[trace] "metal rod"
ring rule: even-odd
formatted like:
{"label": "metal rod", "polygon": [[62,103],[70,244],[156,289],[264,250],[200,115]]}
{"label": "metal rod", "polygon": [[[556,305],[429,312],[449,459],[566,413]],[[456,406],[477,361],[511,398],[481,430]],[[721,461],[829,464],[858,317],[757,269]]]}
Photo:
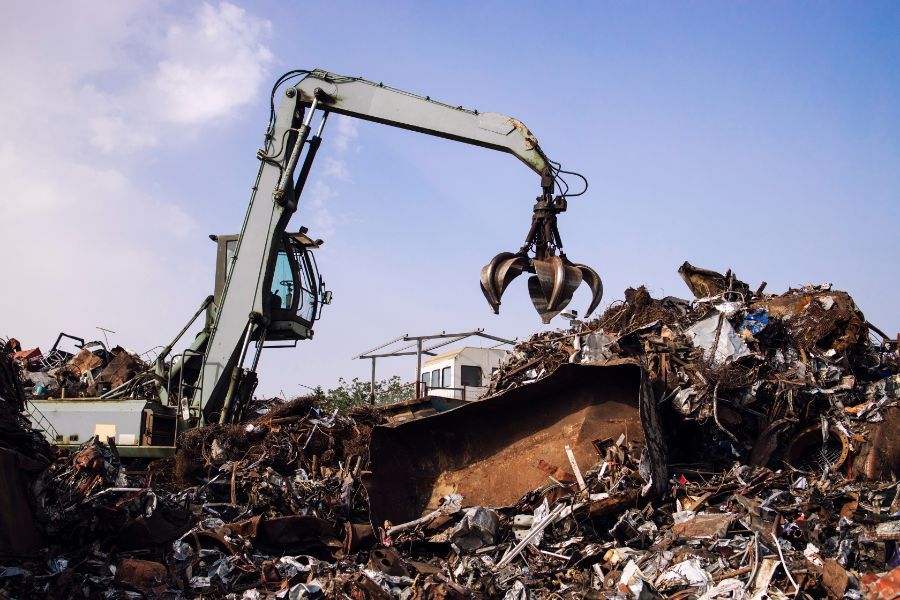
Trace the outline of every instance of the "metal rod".
{"label": "metal rod", "polygon": [[[191,326],[201,313],[206,310],[213,300],[213,296],[211,294],[203,301],[198,309],[183,328],[175,337],[157,356],[154,362],[160,375],[165,357],[171,352],[174,346]],[[113,398],[120,391],[128,387],[137,376],[137,375],[122,384],[101,395],[101,399]],[[176,367],[173,362],[171,371]]]}
{"label": "metal rod", "polygon": [[449,345],[462,340],[470,336],[457,336],[459,337],[452,338],[448,340],[431,346],[424,350],[427,352]]}
{"label": "metal rod", "polygon": [[417,359],[415,384],[416,386],[416,396],[417,398],[421,397],[420,389],[421,387],[421,369],[422,341],[420,338],[417,342],[416,361]]}
{"label": "metal rod", "polygon": [[300,154],[309,134],[310,129],[309,124],[311,120],[318,103],[318,99],[314,98],[303,123],[298,129],[298,137],[292,149],[286,165],[274,193],[275,202],[282,203],[286,193],[288,182],[292,180],[293,174],[299,159]]}
{"label": "metal rod", "polygon": [[326,112],[320,122],[317,132],[313,137],[309,139],[309,148],[304,158],[304,162],[295,185],[294,198],[300,198],[308,178],[314,160],[322,140],[321,135],[324,129],[325,123],[327,119],[328,113]]}
{"label": "metal rod", "polygon": [[248,323],[244,338],[242,345],[242,349],[239,360],[234,366],[231,375],[231,379],[226,393],[221,411],[219,415],[219,423],[224,425],[227,421],[227,416],[230,409],[232,397],[238,388],[238,383],[243,365],[248,350],[254,324],[252,317]]}
{"label": "metal rod", "polygon": [[364,352],[354,357],[354,359],[365,358],[365,355],[390,345],[407,337],[406,334],[404,334],[392,340],[381,345]]}
{"label": "metal rod", "polygon": [[248,323],[244,339],[242,346],[242,351],[238,362],[235,366],[242,367],[245,361],[252,335],[254,323],[253,319],[251,318]]}
{"label": "metal rod", "polygon": [[428,339],[437,339],[454,337],[465,336],[472,336],[481,333],[483,329],[475,329],[477,330],[466,332],[449,334],[445,332],[441,332],[440,334],[436,334],[420,336],[404,336],[403,341],[411,341],[419,339],[425,340]]}
{"label": "metal rod", "polygon": [[495,568],[499,569],[510,563],[536,536],[550,525],[558,520],[566,505],[560,504],[552,511],[538,524],[532,526],[527,535],[516,544],[513,548],[509,549],[497,564]]}
{"label": "metal rod", "polygon": [[[398,352],[382,354],[372,354],[355,357],[354,358],[366,359],[373,358],[385,358],[390,357],[413,356],[417,355],[415,351],[411,351],[409,352]],[[423,354],[430,356],[436,356],[436,353],[423,350]]]}
{"label": "metal rod", "polygon": [[326,122],[330,113],[328,111],[324,111],[323,116],[320,122],[316,132],[315,136],[321,138],[324,128]]}
{"label": "metal rod", "polygon": [[314,112],[317,107],[318,102],[318,98],[314,97],[309,109],[309,111],[305,116],[303,123],[303,126],[310,127]]}
{"label": "metal rod", "polygon": [[375,393],[376,371],[376,358],[372,356],[371,361],[371,376],[370,399],[370,404],[375,405]]}
{"label": "metal rod", "polygon": [[262,328],[260,334],[259,340],[257,342],[257,348],[252,365],[250,371],[256,372],[265,341],[267,330],[266,328]]}
{"label": "metal rod", "polygon": [[444,332],[440,334],[417,336],[403,335],[383,344],[354,356],[353,359],[371,358],[373,356],[381,357],[398,356],[409,356],[417,353],[403,352],[416,344],[411,344],[403,346],[392,352],[375,355],[371,354],[376,351],[384,348],[400,341],[407,341],[414,342],[420,340],[440,339],[455,338],[448,342],[439,344],[423,349],[423,354],[429,354],[431,349],[435,349],[462,339],[471,336],[481,337],[499,342],[498,345],[509,344],[514,344],[516,340],[510,340],[483,333],[482,328],[474,331],[462,333],[454,333],[448,334]]}
{"label": "metal rod", "polygon": [[[418,345],[416,344],[410,344],[397,349],[396,351],[384,354],[369,354],[367,353],[354,358],[386,357],[393,356],[408,356],[417,354],[417,352],[405,352],[403,351]],[[433,350],[452,344],[463,339],[468,336],[458,336],[443,342],[423,349],[422,353],[434,356]],[[417,338],[413,338],[420,342]]]}
{"label": "metal rod", "polygon": [[510,340],[487,334],[479,332],[479,333],[475,334],[476,336],[496,341],[501,342],[499,345],[509,344],[514,345],[516,340]]}
{"label": "metal rod", "polygon": [[99,396],[100,399],[108,399],[112,398],[120,391],[124,389],[137,377],[133,377],[124,383]]}
{"label": "metal rod", "polygon": [[210,295],[203,301],[198,309],[188,322],[176,336],[158,355],[156,359],[158,363],[164,359],[190,327],[203,311],[205,311],[213,301],[214,297]]}

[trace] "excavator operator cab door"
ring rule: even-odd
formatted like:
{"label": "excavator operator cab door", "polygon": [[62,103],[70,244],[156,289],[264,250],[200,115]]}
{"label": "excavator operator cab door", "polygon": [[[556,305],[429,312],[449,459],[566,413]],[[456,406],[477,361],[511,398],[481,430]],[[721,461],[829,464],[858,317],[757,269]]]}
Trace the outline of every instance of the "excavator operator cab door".
{"label": "excavator operator cab door", "polygon": [[321,315],[321,308],[330,295],[324,291],[323,286],[312,251],[320,245],[322,241],[310,239],[304,232],[293,234],[285,234],[276,256],[269,292],[266,314],[271,320],[266,336],[268,340],[298,340],[307,339],[313,336],[312,325]]}
{"label": "excavator operator cab door", "polygon": [[[331,291],[326,291],[312,251],[322,244],[322,240],[314,240],[306,235],[306,229],[302,227],[300,233],[285,233],[279,246],[272,267],[268,285],[264,288],[263,310],[270,321],[266,336],[266,341],[295,341],[312,338],[313,324],[321,315],[322,306],[331,301]],[[217,237],[218,246],[215,301],[219,305],[236,247],[238,236],[222,236]]]}

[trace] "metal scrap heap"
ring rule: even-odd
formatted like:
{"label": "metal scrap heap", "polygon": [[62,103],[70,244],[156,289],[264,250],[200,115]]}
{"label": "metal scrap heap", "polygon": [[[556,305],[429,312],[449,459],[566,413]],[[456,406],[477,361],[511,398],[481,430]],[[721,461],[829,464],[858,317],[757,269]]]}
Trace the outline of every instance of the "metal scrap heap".
{"label": "metal scrap heap", "polygon": [[25,412],[27,398],[23,384],[22,369],[15,357],[17,345],[0,339],[0,450],[15,452],[31,460],[48,462],[53,454],[43,435],[32,430]]}
{"label": "metal scrap heap", "polygon": [[792,289],[781,295],[763,294],[764,284],[755,292],[729,272],[724,275],[685,263],[678,271],[696,297],[691,301],[670,297],[654,300],[644,287],[626,289],[624,302],[610,307],[598,318],[563,332],[543,332],[518,345],[491,380],[489,396],[537,381],[553,373],[562,363],[601,364],[626,360],[640,364],[647,373],[662,420],[668,425],[669,466],[692,463],[722,468],[734,461],[757,467],[809,468],[824,474],[840,472],[850,478],[891,479],[899,474],[896,401],[900,396],[900,362],[897,341],[869,324],[848,293],[832,290],[830,284]]}
{"label": "metal scrap heap", "polygon": [[[684,264],[680,271],[695,299],[652,298],[644,287],[627,290],[625,301],[566,331],[543,332],[519,344],[493,378],[487,398],[450,412],[391,426],[376,408],[360,407],[345,415],[320,411],[310,398],[270,403],[244,424],[207,426],[180,435],[177,455],[142,467],[122,464],[114,446],[92,439],[71,456],[60,458],[30,483],[30,494],[43,544],[28,556],[0,561],[0,590],[13,597],[90,598],[347,598],[359,599],[530,598],[897,598],[900,590],[900,497],[897,423],[900,375],[897,344],[868,322],[848,294],[813,285],[772,296],[735,278]],[[558,407],[570,401],[582,422]],[[604,437],[610,422],[623,433]],[[616,415],[631,408],[641,418]],[[628,394],[641,396],[629,408]]]}

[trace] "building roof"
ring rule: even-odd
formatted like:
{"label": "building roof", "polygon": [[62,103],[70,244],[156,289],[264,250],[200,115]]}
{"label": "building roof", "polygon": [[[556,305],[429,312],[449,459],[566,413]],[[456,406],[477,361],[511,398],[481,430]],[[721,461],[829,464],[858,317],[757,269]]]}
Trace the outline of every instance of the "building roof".
{"label": "building roof", "polygon": [[430,363],[442,361],[446,359],[454,358],[470,347],[461,347],[429,358],[429,359],[422,364],[425,365]]}
{"label": "building roof", "polygon": [[489,348],[465,346],[429,358],[429,359],[423,362],[423,366],[434,363],[454,358],[466,350],[477,350],[500,351],[505,352],[504,350],[497,348]]}

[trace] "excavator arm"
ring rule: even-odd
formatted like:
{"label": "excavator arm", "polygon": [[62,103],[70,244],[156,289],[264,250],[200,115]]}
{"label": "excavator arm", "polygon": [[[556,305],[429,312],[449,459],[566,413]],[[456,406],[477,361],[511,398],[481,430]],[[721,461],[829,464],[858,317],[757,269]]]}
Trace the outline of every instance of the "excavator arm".
{"label": "excavator arm", "polygon": [[[209,312],[208,325],[193,346],[203,353],[191,405],[199,408],[204,422],[231,421],[254,389],[256,365],[267,336],[277,331],[279,340],[311,338],[311,322],[288,331],[274,327],[277,315],[272,308],[272,285],[276,262],[293,251],[286,229],[307,180],[329,113],[336,113],[512,154],[540,176],[541,193],[534,207],[534,216],[525,244],[517,253],[501,253],[481,270],[481,289],[495,313],[499,311],[500,297],[513,278],[524,271],[532,273],[528,286],[534,304],[546,324],[567,305],[582,279],[588,282],[594,295],[588,314],[598,305],[602,291],[600,279],[591,268],[569,262],[564,255],[555,216],[566,209],[566,196],[552,196],[559,168],[546,157],[534,135],[520,121],[503,115],[456,107],[359,78],[340,76],[320,70],[292,72],[304,77],[294,85],[284,88],[276,109],[273,89],[273,115],[266,136],[265,146],[258,154],[261,164],[240,235],[230,256],[224,287]],[[248,354],[253,344],[256,350],[247,368]],[[315,114],[320,117],[312,134]]]}
{"label": "excavator arm", "polygon": [[293,88],[300,93],[300,104],[311,107],[314,102],[322,110],[508,153],[514,155],[540,176],[542,187],[548,189],[554,184],[550,165],[536,138],[520,120],[493,112],[482,112],[444,103],[360,78],[336,75],[322,70],[314,70]]}

